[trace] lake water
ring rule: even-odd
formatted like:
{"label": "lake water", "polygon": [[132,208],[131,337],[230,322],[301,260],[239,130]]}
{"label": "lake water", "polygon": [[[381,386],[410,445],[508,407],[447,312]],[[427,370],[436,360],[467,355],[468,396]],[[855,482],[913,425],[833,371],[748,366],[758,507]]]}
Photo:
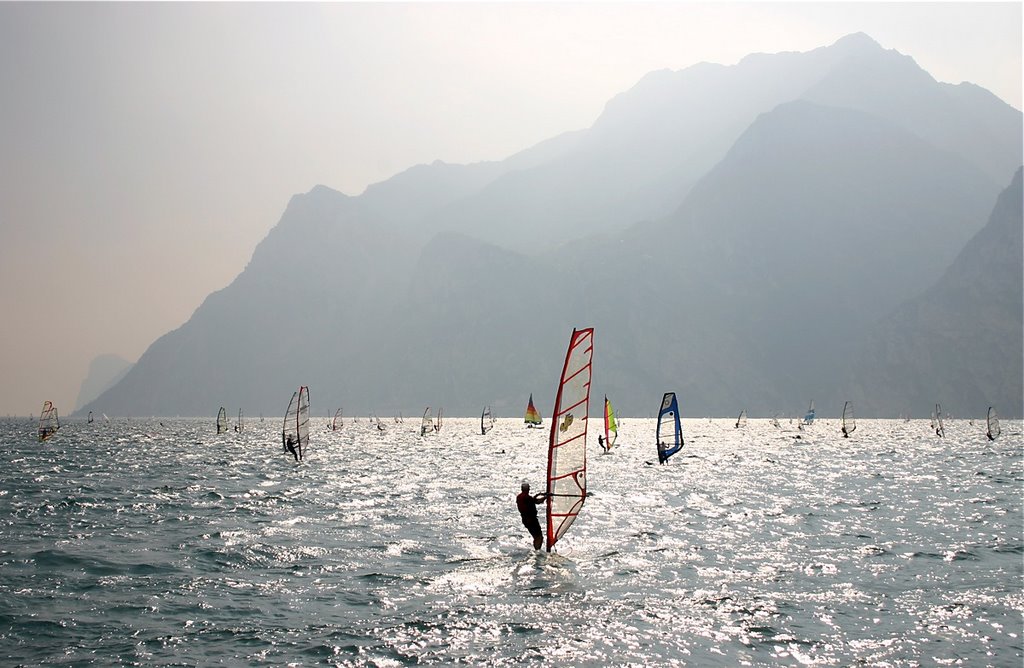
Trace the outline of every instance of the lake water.
{"label": "lake water", "polygon": [[418,419],[390,424],[382,435],[362,420],[330,433],[326,418],[314,418],[309,456],[301,465],[280,451],[280,418],[250,419],[240,434],[215,435],[213,419],[69,421],[49,443],[40,444],[27,420],[0,422],[6,461],[0,473],[0,662],[5,665],[510,665],[739,665],[1022,666],[1024,560],[1022,423],[1003,420],[1003,435],[993,443],[965,420],[946,421],[947,438],[937,439],[926,421],[861,420],[852,439],[842,439],[836,421],[820,420],[805,430],[753,419],[740,431],[728,420],[684,419],[687,446],[666,466],[653,465],[655,420],[625,417],[616,451],[599,456],[593,419],[588,476],[592,496],[554,554],[534,553],[513,501],[524,478],[543,491],[548,430],[523,429],[522,419],[502,419],[486,437],[479,434],[477,419],[446,419],[439,435],[420,438]]}

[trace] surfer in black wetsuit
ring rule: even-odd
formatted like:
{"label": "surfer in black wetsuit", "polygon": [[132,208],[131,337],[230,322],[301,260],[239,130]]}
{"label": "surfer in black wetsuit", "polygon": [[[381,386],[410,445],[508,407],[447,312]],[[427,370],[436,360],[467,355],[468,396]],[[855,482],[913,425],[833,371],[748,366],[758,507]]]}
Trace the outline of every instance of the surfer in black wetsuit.
{"label": "surfer in black wetsuit", "polygon": [[548,497],[546,493],[539,493],[535,495],[529,495],[530,485],[528,482],[523,482],[521,488],[521,493],[516,497],[516,501],[521,517],[523,523],[533,537],[533,545],[535,550],[540,549],[543,542],[543,532],[540,525],[537,514],[537,505]]}
{"label": "surfer in black wetsuit", "polygon": [[660,441],[657,446],[658,456],[659,460],[659,464],[666,464],[667,458],[665,454],[666,450],[666,446],[664,442]]}
{"label": "surfer in black wetsuit", "polygon": [[290,434],[287,436],[286,449],[294,455],[295,461],[299,461],[299,454],[295,446],[295,442]]}

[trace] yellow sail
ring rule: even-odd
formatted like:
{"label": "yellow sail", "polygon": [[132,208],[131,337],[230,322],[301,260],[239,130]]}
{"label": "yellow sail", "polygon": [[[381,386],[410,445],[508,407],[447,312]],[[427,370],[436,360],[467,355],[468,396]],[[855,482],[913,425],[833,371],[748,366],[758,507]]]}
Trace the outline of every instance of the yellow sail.
{"label": "yellow sail", "polygon": [[614,410],[606,395],[605,397],[605,411],[604,415],[605,441],[603,445],[605,451],[611,450],[614,445],[617,438],[617,424]]}

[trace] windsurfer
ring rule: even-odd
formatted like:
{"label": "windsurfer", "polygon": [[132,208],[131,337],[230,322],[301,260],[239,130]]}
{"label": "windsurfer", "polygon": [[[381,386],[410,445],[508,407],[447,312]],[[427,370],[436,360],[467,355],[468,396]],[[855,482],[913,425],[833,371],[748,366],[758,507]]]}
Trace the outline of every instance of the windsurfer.
{"label": "windsurfer", "polygon": [[547,493],[540,493],[533,495],[529,494],[530,486],[529,482],[523,482],[521,486],[521,493],[516,497],[516,501],[521,517],[523,523],[533,537],[533,545],[535,550],[539,550],[543,542],[543,532],[540,525],[537,514],[537,505],[547,498]]}
{"label": "windsurfer", "polygon": [[603,436],[599,435],[598,438],[599,445],[603,450],[607,451],[607,447],[606,449]]}
{"label": "windsurfer", "polygon": [[657,448],[658,453],[659,463],[662,464],[666,463],[667,459],[665,455],[666,447],[664,441],[659,441]]}
{"label": "windsurfer", "polygon": [[299,461],[299,455],[297,450],[295,446],[295,442],[293,439],[291,433],[287,437],[286,447],[288,451],[292,453],[295,459],[295,461]]}

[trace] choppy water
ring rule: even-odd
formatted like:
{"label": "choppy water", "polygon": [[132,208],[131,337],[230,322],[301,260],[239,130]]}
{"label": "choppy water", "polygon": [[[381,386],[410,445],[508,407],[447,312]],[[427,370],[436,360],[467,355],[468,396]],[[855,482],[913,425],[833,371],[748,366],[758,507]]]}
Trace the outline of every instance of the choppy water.
{"label": "choppy water", "polygon": [[1004,421],[1003,437],[990,445],[979,426],[949,421],[945,440],[933,436],[926,422],[861,421],[853,439],[841,439],[836,422],[819,421],[798,440],[796,427],[751,420],[745,430],[732,429],[732,420],[684,420],[689,446],[666,467],[652,466],[654,419],[625,419],[618,451],[602,457],[592,445],[588,480],[594,494],[554,555],[533,552],[513,499],[524,477],[543,490],[547,430],[523,430],[521,420],[502,420],[487,437],[477,434],[477,419],[449,419],[438,437],[419,438],[417,420],[393,425],[381,436],[361,422],[330,433],[317,418],[309,458],[299,466],[280,452],[278,420],[251,420],[242,434],[214,435],[213,420],[70,422],[48,444],[39,444],[26,421],[0,425],[6,460],[0,475],[0,660],[3,665],[335,664],[612,665],[1022,665],[1023,564],[1021,423]]}

